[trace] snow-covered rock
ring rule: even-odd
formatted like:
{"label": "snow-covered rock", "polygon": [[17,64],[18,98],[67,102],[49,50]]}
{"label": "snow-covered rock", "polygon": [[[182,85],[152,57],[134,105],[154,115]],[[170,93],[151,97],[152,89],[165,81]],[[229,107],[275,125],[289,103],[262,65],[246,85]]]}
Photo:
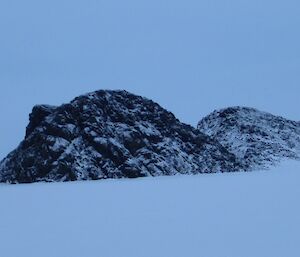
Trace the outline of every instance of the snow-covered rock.
{"label": "snow-covered rock", "polygon": [[300,155],[300,123],[277,116],[251,108],[241,107],[233,107],[215,111],[206,117],[199,122],[198,127],[199,131],[208,135],[220,143],[239,158],[243,163],[249,167],[249,170],[267,168],[283,159],[299,159]]}
{"label": "snow-covered rock", "polygon": [[174,115],[150,100],[124,91],[107,91],[101,90],[78,97],[69,103],[58,107],[43,105],[35,106],[31,114],[24,141],[0,163],[0,182],[27,183],[41,181],[59,181],[82,180],[129,177],[130,178],[148,176],[203,173],[246,170],[246,168],[236,157],[216,141],[196,129],[177,120]]}

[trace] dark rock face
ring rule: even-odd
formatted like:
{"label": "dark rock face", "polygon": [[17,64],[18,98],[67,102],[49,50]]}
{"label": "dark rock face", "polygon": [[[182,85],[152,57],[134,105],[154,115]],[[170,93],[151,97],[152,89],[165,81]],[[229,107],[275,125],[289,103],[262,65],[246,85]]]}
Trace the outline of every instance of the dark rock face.
{"label": "dark rock face", "polygon": [[198,127],[199,131],[208,135],[223,145],[229,151],[235,154],[244,164],[248,166],[250,170],[256,169],[267,168],[283,159],[300,159],[300,126],[299,122],[292,121],[264,112],[252,108],[238,107],[233,107],[213,112],[199,122]]}
{"label": "dark rock face", "polygon": [[68,104],[57,107],[43,105],[34,107],[30,117],[30,122],[26,130],[26,136],[23,142],[0,163],[0,182],[19,183],[28,183],[40,181],[57,181],[92,180],[110,178],[131,178],[149,176],[184,174],[189,174],[246,170],[247,166],[243,164],[235,156],[215,140],[188,125],[182,123],[175,118],[173,114],[167,111],[152,101],[129,93],[125,91],[106,91],[102,90],[75,98]]}

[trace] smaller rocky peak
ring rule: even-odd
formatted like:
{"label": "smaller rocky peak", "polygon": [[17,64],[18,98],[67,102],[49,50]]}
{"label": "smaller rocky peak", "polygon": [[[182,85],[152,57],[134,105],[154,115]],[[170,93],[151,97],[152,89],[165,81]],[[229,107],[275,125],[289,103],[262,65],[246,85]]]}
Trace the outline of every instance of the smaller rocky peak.
{"label": "smaller rocky peak", "polygon": [[198,123],[198,130],[219,142],[243,161],[253,168],[267,167],[283,159],[289,158],[294,159],[300,158],[300,128],[299,123],[265,112],[253,108],[243,107],[232,107],[224,109],[217,110],[204,118]]}
{"label": "smaller rocky peak", "polygon": [[207,116],[208,117],[213,117],[211,116],[217,117],[223,119],[229,119],[234,118],[243,117],[247,115],[252,115],[263,114],[261,113],[267,114],[267,113],[259,111],[258,109],[248,107],[240,106],[233,106],[235,107],[231,107],[220,109],[221,110],[216,110],[212,113]]}

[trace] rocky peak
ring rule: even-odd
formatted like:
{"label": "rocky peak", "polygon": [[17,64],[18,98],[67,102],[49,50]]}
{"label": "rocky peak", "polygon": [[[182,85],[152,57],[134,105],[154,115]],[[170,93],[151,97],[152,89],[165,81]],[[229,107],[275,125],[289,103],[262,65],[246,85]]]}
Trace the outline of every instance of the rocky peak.
{"label": "rocky peak", "polygon": [[284,158],[289,158],[298,159],[300,155],[300,126],[298,122],[288,120],[279,116],[276,116],[269,113],[260,111],[253,108],[241,107],[233,107],[215,111],[200,121],[198,125],[198,130],[210,136],[225,146],[227,150],[233,153],[242,161],[253,169],[262,168],[266,168],[274,164]]}
{"label": "rocky peak", "polygon": [[42,181],[61,181],[132,177],[184,174],[192,174],[208,172],[216,172],[245,170],[246,166],[239,162],[236,157],[215,140],[190,126],[182,123],[172,114],[151,100],[123,91],[100,90],[76,98],[69,103],[56,107],[44,105],[35,106],[31,114],[24,141],[0,163],[0,182],[20,183]]}

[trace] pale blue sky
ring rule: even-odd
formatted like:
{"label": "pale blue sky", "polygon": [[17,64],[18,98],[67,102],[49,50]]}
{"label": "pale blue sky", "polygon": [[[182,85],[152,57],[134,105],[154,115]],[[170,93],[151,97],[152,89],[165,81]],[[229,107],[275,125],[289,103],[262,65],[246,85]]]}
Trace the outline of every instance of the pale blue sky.
{"label": "pale blue sky", "polygon": [[33,105],[41,103],[57,105],[70,100],[80,94],[99,89],[124,89],[153,99],[172,112],[182,121],[195,125],[200,118],[215,109],[233,105],[244,105],[254,107],[300,121],[299,103],[300,85],[300,0],[207,0],[203,1],[195,0],[153,0],[149,1],[137,0],[94,0],[90,1],[64,0],[41,1],[37,0],[0,0],[0,85],[1,89],[0,159],[16,147],[24,136],[29,114]]}

